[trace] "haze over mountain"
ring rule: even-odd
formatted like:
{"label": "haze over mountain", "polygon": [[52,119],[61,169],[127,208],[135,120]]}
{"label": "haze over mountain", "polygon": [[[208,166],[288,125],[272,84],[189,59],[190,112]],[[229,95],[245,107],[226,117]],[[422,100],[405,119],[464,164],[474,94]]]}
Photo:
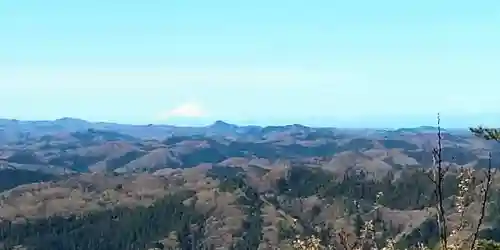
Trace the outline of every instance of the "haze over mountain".
{"label": "haze over mountain", "polygon": [[[152,172],[165,168],[186,168],[195,167],[201,164],[219,164],[235,160],[241,164],[247,164],[260,159],[270,163],[278,161],[296,162],[302,164],[323,166],[340,159],[343,163],[335,167],[340,169],[351,166],[381,168],[391,168],[394,159],[399,159],[397,165],[428,167],[432,164],[431,150],[434,146],[437,128],[432,126],[423,126],[412,128],[386,129],[352,129],[346,128],[310,127],[298,124],[279,126],[239,126],[219,120],[207,126],[185,127],[166,125],[135,125],[108,123],[95,123],[73,118],[63,118],[52,121],[32,121],[0,120],[0,143],[2,151],[3,166],[16,169],[28,169],[53,173],[77,172],[142,171]],[[471,136],[466,129],[443,129],[446,161],[453,164],[474,166],[484,164],[485,152],[494,146]],[[364,163],[359,165],[358,159],[363,159]]]}
{"label": "haze over mountain", "polygon": [[497,2],[489,0],[480,5],[467,2],[425,0],[413,3],[394,3],[390,1],[362,4],[322,0],[315,4],[297,1],[273,1],[255,0],[241,5],[228,0],[206,3],[156,1],[145,4],[125,4],[118,0],[102,1],[91,0],[81,3],[57,0],[51,4],[31,3],[28,7],[15,1],[4,2],[0,7],[1,48],[5,48],[0,59],[0,116],[24,120],[56,119],[63,116],[73,116],[94,121],[111,121],[125,123],[171,123],[176,110],[192,112],[188,117],[207,118],[206,124],[221,119],[240,124],[248,122],[269,125],[298,123],[317,126],[356,127],[412,127],[434,123],[435,113],[441,112],[447,127],[465,127],[479,123],[499,125],[496,107],[499,76],[500,36],[496,32],[500,22]]}

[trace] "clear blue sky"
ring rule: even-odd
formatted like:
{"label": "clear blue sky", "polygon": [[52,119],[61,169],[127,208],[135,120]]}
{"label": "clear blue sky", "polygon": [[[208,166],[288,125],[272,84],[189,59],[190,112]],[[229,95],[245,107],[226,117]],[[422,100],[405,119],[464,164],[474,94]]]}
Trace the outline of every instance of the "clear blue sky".
{"label": "clear blue sky", "polygon": [[447,126],[463,126],[473,123],[500,123],[498,108],[500,96],[500,1],[421,0],[417,1],[385,0],[374,1],[300,0],[211,0],[148,0],[26,1],[0,1],[0,117],[23,119],[54,119],[67,116],[93,120],[144,123],[206,122],[219,119],[242,123],[296,123],[364,127],[384,127],[432,125],[435,113],[442,112]]}

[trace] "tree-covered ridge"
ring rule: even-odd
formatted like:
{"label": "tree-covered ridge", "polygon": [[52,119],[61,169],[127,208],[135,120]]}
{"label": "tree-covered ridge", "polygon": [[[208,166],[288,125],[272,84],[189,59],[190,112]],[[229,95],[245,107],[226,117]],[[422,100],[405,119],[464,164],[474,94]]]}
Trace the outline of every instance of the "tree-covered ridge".
{"label": "tree-covered ridge", "polygon": [[0,172],[0,192],[11,189],[20,185],[39,182],[43,182],[60,179],[60,177],[58,176],[36,171],[32,171],[17,169],[2,169]]}
{"label": "tree-covered ridge", "polygon": [[[406,228],[395,223],[385,212],[405,214],[405,211],[418,211],[430,208],[435,197],[425,169],[399,170],[380,179],[372,179],[361,171],[350,172],[341,176],[323,169],[297,166],[286,168],[281,176],[274,180],[270,189],[261,190],[258,183],[248,181],[252,173],[247,169],[224,167],[212,168],[205,173],[206,178],[216,180],[218,192],[226,192],[238,197],[234,204],[245,214],[241,227],[232,235],[235,239],[229,247],[233,249],[258,249],[266,244],[263,236],[266,232],[264,206],[272,206],[280,214],[275,223],[280,225],[278,232],[281,244],[274,246],[286,246],[297,234],[306,235],[318,234],[323,243],[334,242],[333,237],[340,227],[348,228],[354,234],[360,234],[364,223],[373,218],[379,241],[399,234]],[[209,249],[213,246],[208,243],[206,221],[216,207],[203,212],[185,202],[199,190],[194,190],[188,193],[182,192],[168,196],[148,207],[127,208],[121,207],[99,212],[94,212],[79,216],[60,217],[56,216],[43,219],[29,219],[25,223],[17,224],[5,221],[0,224],[0,239],[5,249],[19,245],[32,249],[144,249],[151,247],[170,249],[162,240],[173,234],[178,248],[183,249]],[[407,231],[407,235],[401,238],[398,244],[405,246],[420,242],[435,244],[435,217],[429,217],[412,231]],[[456,176],[450,172],[445,193],[448,198],[457,193]],[[328,213],[341,203],[342,219],[335,222]],[[376,200],[383,208],[381,214],[373,213],[370,207]],[[498,210],[491,209],[487,222],[498,220]],[[482,231],[481,237],[495,239],[491,235],[495,233],[496,227],[492,227],[490,231]],[[500,197],[492,196],[492,201],[499,205]],[[292,225],[286,218],[295,218],[297,225]],[[307,205],[310,200],[315,200],[314,205]],[[378,193],[384,193],[383,197],[378,197]],[[357,201],[359,207],[352,201]]]}
{"label": "tree-covered ridge", "polygon": [[[380,204],[393,209],[421,209],[431,206],[436,197],[427,171],[422,169],[414,169],[397,172],[397,178],[394,172],[390,172],[385,176],[379,180],[375,179],[368,179],[365,171],[353,171],[347,172],[342,176],[338,176],[332,173],[322,169],[314,169],[303,167],[293,167],[288,172],[287,176],[279,179],[276,186],[276,190],[279,194],[294,197],[307,197],[315,195],[326,198],[338,198],[343,197],[351,199],[373,203],[380,192],[385,194],[380,200]],[[444,192],[447,197],[456,194],[458,182],[453,174],[446,177],[446,186]]]}
{"label": "tree-covered ridge", "polygon": [[[180,249],[192,249],[193,245],[198,245],[198,231],[192,230],[192,226],[202,224],[205,218],[202,214],[196,212],[193,208],[182,203],[191,194],[179,194],[168,196],[148,207],[138,207],[133,209],[121,207],[110,210],[90,213],[85,215],[64,217],[56,216],[43,219],[28,220],[24,223],[13,223],[6,221],[0,223],[0,239],[3,249],[11,249],[16,246],[21,245],[29,249],[65,250],[90,249],[97,250],[101,249],[105,250],[144,249],[149,246],[158,245],[152,243],[173,231],[179,233]],[[191,236],[195,240],[188,240]]]}

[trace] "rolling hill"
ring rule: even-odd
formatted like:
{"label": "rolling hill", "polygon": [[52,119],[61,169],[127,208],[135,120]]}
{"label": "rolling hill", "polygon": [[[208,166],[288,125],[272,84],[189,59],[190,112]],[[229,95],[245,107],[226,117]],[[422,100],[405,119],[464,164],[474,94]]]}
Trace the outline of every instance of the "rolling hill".
{"label": "rolling hill", "polygon": [[[353,235],[359,231],[360,221],[374,220],[378,241],[392,236],[400,245],[409,246],[421,241],[431,245],[435,240],[434,186],[428,177],[428,170],[433,167],[432,149],[436,146],[435,128],[425,127],[391,130],[359,130],[332,128],[312,128],[297,124],[271,127],[239,126],[219,121],[207,127],[142,126],[96,123],[66,118],[54,121],[36,122],[0,120],[2,144],[0,148],[0,178],[2,182],[0,204],[0,241],[4,247],[24,247],[36,249],[145,249],[149,248],[212,249],[287,249],[295,235],[310,235],[319,229],[323,242],[334,241],[334,235],[342,230]],[[457,213],[452,201],[457,193],[457,177],[461,167],[480,169],[488,165],[488,152],[492,153],[495,167],[500,155],[500,146],[465,133],[444,130],[442,162],[449,168],[445,188],[447,217],[452,223],[457,221]],[[490,208],[481,232],[486,237],[500,227],[499,197],[492,195]],[[477,220],[479,198],[472,194],[466,215]],[[376,213],[372,206],[380,192],[384,194]],[[479,185],[485,176],[476,175],[474,185]],[[499,187],[496,175],[493,187],[496,193]],[[98,238],[106,236],[104,243]]]}

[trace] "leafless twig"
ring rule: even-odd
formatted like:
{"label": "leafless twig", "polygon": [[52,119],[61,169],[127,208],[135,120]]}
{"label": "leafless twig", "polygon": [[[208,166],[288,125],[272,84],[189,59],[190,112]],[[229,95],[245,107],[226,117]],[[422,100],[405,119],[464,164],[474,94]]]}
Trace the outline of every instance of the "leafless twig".
{"label": "leafless twig", "polygon": [[441,122],[440,115],[438,112],[437,119],[437,147],[433,151],[434,161],[436,169],[433,170],[434,174],[433,178],[433,182],[435,186],[435,190],[434,190],[437,200],[436,206],[438,211],[438,224],[441,244],[443,249],[447,249],[448,242],[447,241],[447,229],[445,216],[444,205],[444,197],[443,193],[444,179],[446,173],[446,169],[443,167],[442,146],[442,139]]}
{"label": "leafless twig", "polygon": [[482,187],[483,197],[482,203],[481,206],[480,218],[479,218],[477,226],[473,235],[473,238],[471,244],[471,250],[474,250],[476,243],[477,240],[479,236],[480,228],[483,222],[485,216],[489,193],[492,182],[493,171],[492,170],[492,156],[490,151],[488,161],[488,167],[486,175],[486,182],[484,187]]}

